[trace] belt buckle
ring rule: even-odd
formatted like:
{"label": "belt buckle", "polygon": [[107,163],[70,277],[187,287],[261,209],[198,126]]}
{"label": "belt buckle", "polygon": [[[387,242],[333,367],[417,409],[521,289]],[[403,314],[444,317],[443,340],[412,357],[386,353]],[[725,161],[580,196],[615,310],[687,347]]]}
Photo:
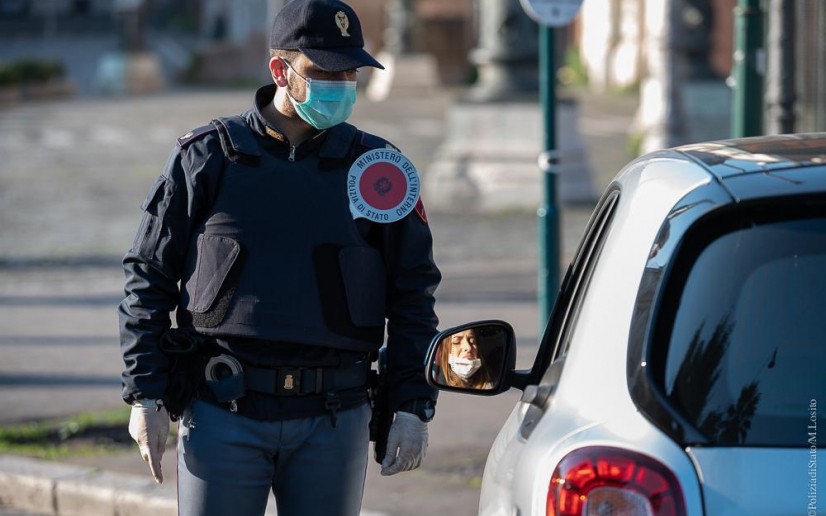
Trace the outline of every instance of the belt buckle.
{"label": "belt buckle", "polygon": [[299,395],[301,386],[301,376],[302,368],[278,368],[277,381],[276,387],[278,395]]}

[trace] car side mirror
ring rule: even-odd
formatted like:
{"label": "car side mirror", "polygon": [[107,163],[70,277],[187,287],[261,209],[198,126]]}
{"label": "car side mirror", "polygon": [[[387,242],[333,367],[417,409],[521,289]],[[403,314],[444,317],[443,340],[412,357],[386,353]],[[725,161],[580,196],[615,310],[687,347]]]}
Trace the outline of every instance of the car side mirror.
{"label": "car side mirror", "polygon": [[510,388],[510,377],[515,365],[515,336],[512,328],[507,322],[494,320],[469,323],[445,330],[436,335],[430,345],[426,361],[426,377],[429,384],[441,390],[465,392],[470,394],[489,395],[497,394]]}

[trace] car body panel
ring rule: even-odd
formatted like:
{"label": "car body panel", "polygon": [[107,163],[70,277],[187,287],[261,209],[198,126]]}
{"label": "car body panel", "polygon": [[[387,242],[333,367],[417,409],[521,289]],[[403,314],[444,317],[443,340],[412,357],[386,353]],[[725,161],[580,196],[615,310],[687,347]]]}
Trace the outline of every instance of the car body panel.
{"label": "car body panel", "polygon": [[805,166],[826,164],[826,149],[822,133],[778,135],[699,143],[686,145],[676,148],[675,151],[683,153],[702,164],[716,176],[720,178],[725,178],[753,173],[768,173]]}
{"label": "car body panel", "polygon": [[751,200],[761,198],[794,195],[812,191],[826,192],[826,167],[822,166],[818,167],[813,166],[804,168],[785,170],[762,174],[734,176],[724,180],[724,184],[734,197],[740,201]]}
{"label": "car body panel", "polygon": [[480,496],[479,514],[491,516],[510,516],[514,513],[513,493],[511,489],[518,459],[522,456],[526,441],[519,436],[519,431],[527,406],[525,402],[519,402],[513,409],[500,430],[491,447],[485,465]]}
{"label": "car body panel", "polygon": [[[816,499],[816,463],[826,461],[826,453],[821,449],[814,458],[815,469],[808,467],[812,457],[808,448],[783,449],[767,448],[711,448],[689,448],[687,452],[694,462],[702,480],[706,514],[718,516],[751,515],[758,514],[766,516],[785,516],[789,514],[826,514],[826,510],[822,504],[818,510],[809,507],[811,493],[810,486],[814,486]],[[807,413],[801,410],[801,441],[806,445],[807,425]]]}

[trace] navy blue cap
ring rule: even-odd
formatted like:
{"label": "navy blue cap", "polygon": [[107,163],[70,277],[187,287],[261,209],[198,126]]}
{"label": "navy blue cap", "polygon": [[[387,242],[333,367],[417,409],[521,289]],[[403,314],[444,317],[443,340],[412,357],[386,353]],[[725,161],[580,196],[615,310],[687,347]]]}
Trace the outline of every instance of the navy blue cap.
{"label": "navy blue cap", "polygon": [[360,22],[353,8],[338,0],[292,0],[279,11],[275,18],[270,36],[270,49],[299,50],[309,58],[312,62],[323,70],[333,72],[343,71],[358,68],[362,66],[370,66],[383,69],[382,65],[364,50],[364,42]]}

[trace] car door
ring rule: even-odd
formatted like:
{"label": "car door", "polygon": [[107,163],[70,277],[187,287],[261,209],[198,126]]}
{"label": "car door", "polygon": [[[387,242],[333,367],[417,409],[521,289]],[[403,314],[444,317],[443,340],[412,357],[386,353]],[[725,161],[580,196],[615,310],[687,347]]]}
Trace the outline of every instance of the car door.
{"label": "car door", "polygon": [[480,499],[480,515],[509,514],[512,506],[511,497],[514,490],[510,483],[521,450],[550,405],[554,390],[562,373],[570,340],[570,332],[585,294],[591,274],[609,229],[620,195],[620,189],[616,186],[608,189],[592,214],[579,247],[564,277],[531,374],[536,383],[527,387],[521,400],[514,409],[493,444],[486,463]]}

